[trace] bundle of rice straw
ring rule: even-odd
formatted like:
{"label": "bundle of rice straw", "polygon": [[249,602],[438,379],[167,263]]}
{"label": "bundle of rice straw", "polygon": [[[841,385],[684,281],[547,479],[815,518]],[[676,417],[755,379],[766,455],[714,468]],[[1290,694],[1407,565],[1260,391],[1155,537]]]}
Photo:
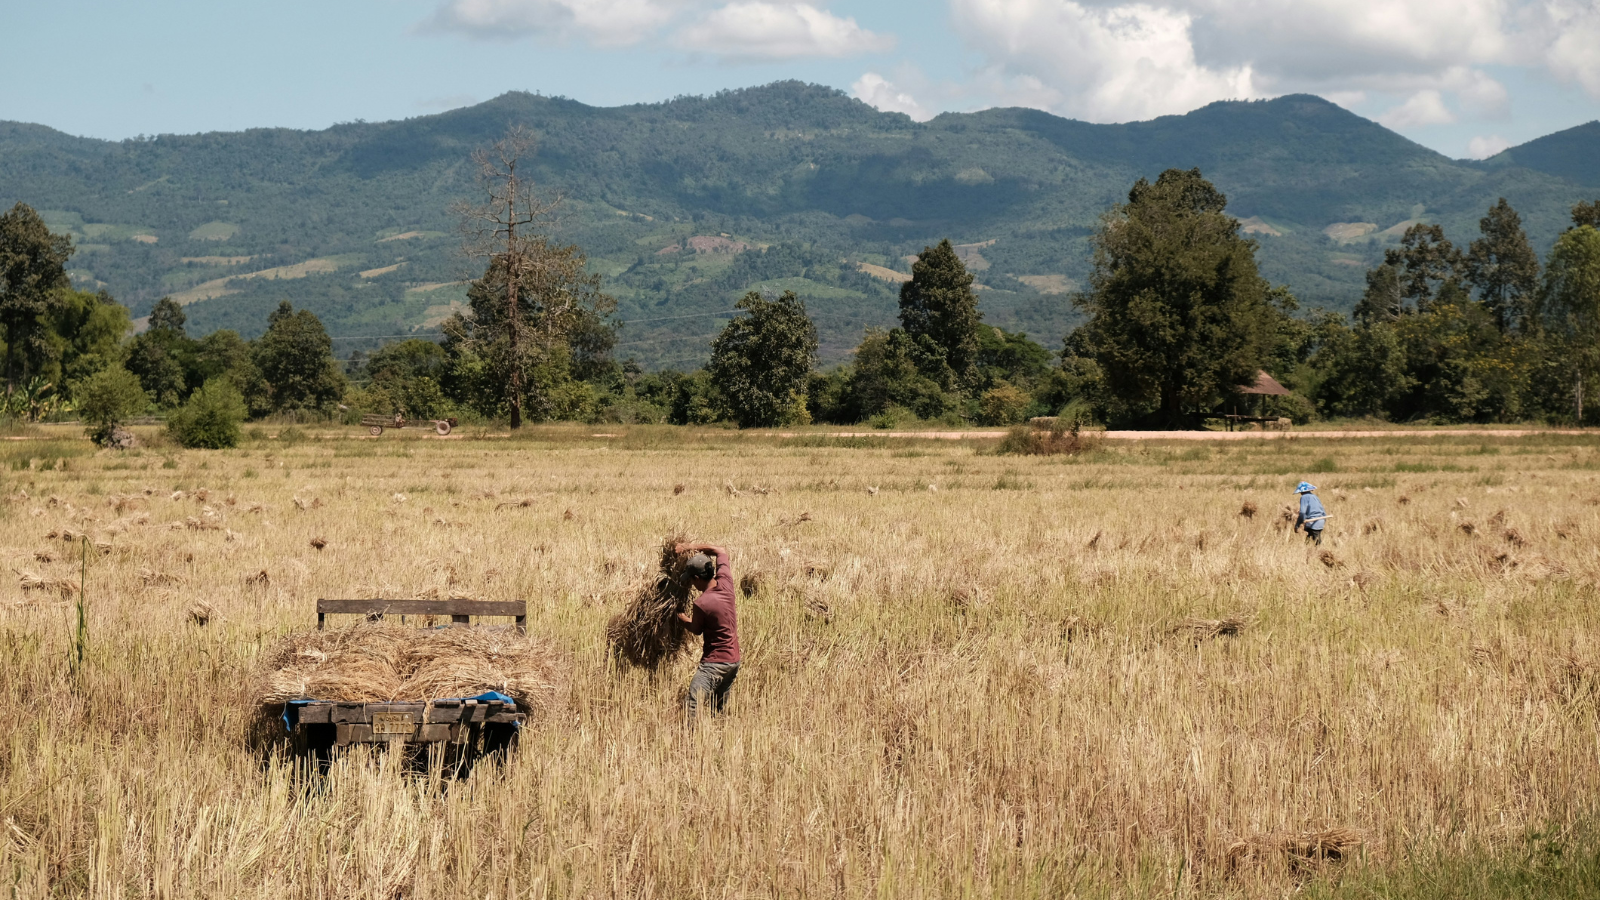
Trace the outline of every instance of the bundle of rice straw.
{"label": "bundle of rice straw", "polygon": [[310,699],[350,702],[414,701],[475,696],[493,690],[509,695],[530,718],[546,716],[564,706],[568,690],[566,657],[545,639],[511,631],[474,628],[409,628],[365,621],[343,630],[298,632],[287,636],[260,658],[250,689],[257,703],[265,708],[279,707],[291,700]]}
{"label": "bundle of rice straw", "polygon": [[1287,863],[1291,868],[1302,869],[1326,863],[1339,862],[1349,858],[1361,848],[1364,842],[1363,836],[1357,831],[1341,828],[1331,828],[1296,833],[1259,835],[1234,842],[1225,850],[1228,869],[1233,870],[1250,866],[1263,867],[1276,862]]}
{"label": "bundle of rice straw", "polygon": [[684,571],[690,554],[678,553],[677,546],[683,538],[675,536],[667,539],[661,549],[659,571],[654,579],[641,587],[626,607],[608,622],[606,633],[609,647],[618,661],[654,671],[687,648],[690,635],[675,615],[688,609],[692,589]]}

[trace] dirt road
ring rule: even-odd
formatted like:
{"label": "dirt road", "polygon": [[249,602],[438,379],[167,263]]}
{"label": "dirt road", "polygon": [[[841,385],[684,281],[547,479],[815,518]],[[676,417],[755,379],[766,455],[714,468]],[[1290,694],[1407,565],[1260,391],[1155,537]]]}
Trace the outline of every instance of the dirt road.
{"label": "dirt road", "polygon": [[[1440,429],[1348,430],[1350,431],[1240,431],[1230,432],[1208,431],[1120,431],[1090,432],[1111,440],[1181,440],[1204,441],[1289,439],[1374,438],[1464,436],[1520,437],[1534,435],[1580,435],[1600,433],[1576,429]],[[879,437],[954,440],[977,439],[997,439],[1005,436],[1005,431],[985,430],[981,431],[934,431],[912,432],[883,431],[797,432],[779,432],[778,437]]]}

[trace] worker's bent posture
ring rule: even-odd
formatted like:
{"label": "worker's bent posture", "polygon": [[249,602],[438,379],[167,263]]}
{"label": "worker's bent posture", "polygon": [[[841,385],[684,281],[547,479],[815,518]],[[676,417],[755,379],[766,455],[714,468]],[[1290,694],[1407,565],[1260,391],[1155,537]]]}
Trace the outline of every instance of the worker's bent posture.
{"label": "worker's bent posture", "polygon": [[700,592],[689,613],[679,613],[678,617],[690,631],[703,637],[702,658],[690,684],[686,704],[687,719],[692,725],[698,708],[705,704],[713,713],[720,712],[740,667],[741,654],[737,631],[736,594],[726,549],[711,544],[698,543],[678,545],[681,552],[693,551],[696,555],[689,560],[685,570],[691,585]]}
{"label": "worker's bent posture", "polygon": [[1301,482],[1297,487],[1296,491],[1299,496],[1299,513],[1293,530],[1299,531],[1304,526],[1307,539],[1314,545],[1320,545],[1325,524],[1328,515],[1319,499],[1315,494],[1316,487],[1306,482]]}

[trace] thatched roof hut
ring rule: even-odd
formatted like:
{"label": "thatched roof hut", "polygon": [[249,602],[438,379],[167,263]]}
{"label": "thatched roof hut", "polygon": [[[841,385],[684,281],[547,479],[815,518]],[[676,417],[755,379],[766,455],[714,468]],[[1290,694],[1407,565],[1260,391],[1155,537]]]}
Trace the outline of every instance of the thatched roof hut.
{"label": "thatched roof hut", "polygon": [[1238,388],[1240,394],[1251,395],[1285,396],[1292,393],[1262,369],[1258,371],[1255,382],[1247,386],[1242,386]]}

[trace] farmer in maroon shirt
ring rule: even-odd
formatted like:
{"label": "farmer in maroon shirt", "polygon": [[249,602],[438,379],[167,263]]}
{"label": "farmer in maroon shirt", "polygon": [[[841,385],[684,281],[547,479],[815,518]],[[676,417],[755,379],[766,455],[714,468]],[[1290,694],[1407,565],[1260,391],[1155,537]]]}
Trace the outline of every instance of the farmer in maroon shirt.
{"label": "farmer in maroon shirt", "polygon": [[702,593],[694,601],[691,612],[677,614],[688,630],[703,637],[703,651],[701,661],[691,682],[686,703],[687,719],[692,724],[699,706],[704,704],[714,713],[721,711],[740,666],[741,654],[737,631],[736,596],[727,550],[707,543],[679,544],[680,552],[694,552],[685,569],[692,586]]}

